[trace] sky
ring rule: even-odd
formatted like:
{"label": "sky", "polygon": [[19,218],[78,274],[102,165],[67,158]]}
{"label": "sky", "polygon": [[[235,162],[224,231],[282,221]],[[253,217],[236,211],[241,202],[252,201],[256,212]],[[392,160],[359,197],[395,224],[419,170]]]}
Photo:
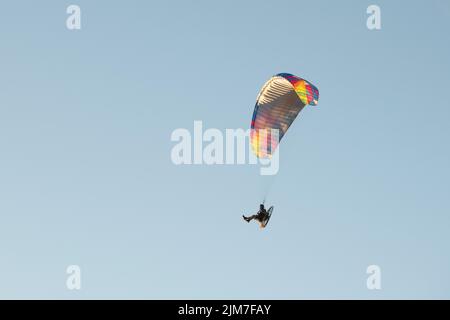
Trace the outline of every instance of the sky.
{"label": "sky", "polygon": [[[417,1],[172,1],[14,1],[2,3],[0,16],[0,299],[450,299],[450,149],[450,111],[447,95],[450,82],[450,4],[445,0]],[[276,176],[262,178],[257,165],[174,165],[170,155],[175,143],[169,138],[178,127],[193,130],[194,120],[202,121],[204,129],[248,128],[257,94],[266,80],[283,71],[303,77],[320,89],[319,105],[304,108],[280,144],[280,170]],[[265,230],[244,222],[241,215],[254,213],[267,191],[266,203],[275,207],[271,221]],[[66,8],[73,3],[81,7],[81,30],[68,30]],[[381,8],[381,30],[368,30],[366,8],[373,3]],[[68,290],[66,268],[76,264],[81,270],[81,290]],[[381,270],[381,290],[368,290],[366,268],[376,264]]]}

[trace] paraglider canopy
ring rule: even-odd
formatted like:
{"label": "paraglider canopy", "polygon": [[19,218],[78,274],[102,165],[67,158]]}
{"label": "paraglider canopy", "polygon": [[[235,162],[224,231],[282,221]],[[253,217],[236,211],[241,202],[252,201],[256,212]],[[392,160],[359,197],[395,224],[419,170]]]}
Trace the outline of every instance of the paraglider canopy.
{"label": "paraglider canopy", "polygon": [[251,132],[250,139],[253,151],[257,157],[261,158],[270,157],[277,147],[284,135],[299,113],[305,105],[317,105],[319,96],[319,92],[316,87],[306,80],[287,73],[280,73],[269,79],[263,86],[257,98],[255,107],[251,123]]}

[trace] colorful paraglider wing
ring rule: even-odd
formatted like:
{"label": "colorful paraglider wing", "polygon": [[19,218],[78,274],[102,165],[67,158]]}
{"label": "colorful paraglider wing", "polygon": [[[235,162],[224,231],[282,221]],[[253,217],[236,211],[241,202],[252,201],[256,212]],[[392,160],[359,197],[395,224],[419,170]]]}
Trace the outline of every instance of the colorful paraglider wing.
{"label": "colorful paraglider wing", "polygon": [[299,113],[305,105],[317,105],[319,96],[318,89],[308,81],[287,73],[280,73],[269,79],[264,85],[259,93],[252,118],[250,138],[253,151],[257,157],[263,158],[270,157],[277,147],[286,132]]}

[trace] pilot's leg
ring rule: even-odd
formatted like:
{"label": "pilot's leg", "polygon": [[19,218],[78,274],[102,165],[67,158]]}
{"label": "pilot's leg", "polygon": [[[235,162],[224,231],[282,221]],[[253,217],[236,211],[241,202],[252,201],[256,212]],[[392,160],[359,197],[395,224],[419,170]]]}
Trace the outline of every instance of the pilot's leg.
{"label": "pilot's leg", "polygon": [[245,219],[248,223],[249,222],[257,217],[255,216],[257,215],[254,215],[247,217],[244,215],[243,214],[244,221]]}

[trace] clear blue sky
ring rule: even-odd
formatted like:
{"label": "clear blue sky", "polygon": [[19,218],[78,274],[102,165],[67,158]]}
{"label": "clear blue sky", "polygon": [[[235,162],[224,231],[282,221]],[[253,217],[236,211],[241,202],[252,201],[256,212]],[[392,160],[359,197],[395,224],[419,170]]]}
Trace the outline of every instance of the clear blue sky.
{"label": "clear blue sky", "polygon": [[[170,1],[29,1],[17,0],[3,3],[0,16],[0,298],[291,298],[450,298],[450,165],[450,108],[448,97],[450,82],[450,4],[446,1]],[[248,128],[257,92],[269,76],[284,71],[306,78],[321,90],[318,108],[305,108],[281,144],[281,168],[273,182],[268,202],[275,205],[274,215],[266,231],[243,222],[240,215],[256,211],[264,182],[255,166],[174,166],[170,159],[170,133],[177,128],[192,128],[194,120],[202,120],[205,128]],[[82,291],[68,291],[65,286],[67,265],[78,264],[82,271]],[[74,2],[82,9],[82,31],[66,30],[66,7]],[[382,267],[382,291],[366,290],[366,266],[374,264]],[[366,7],[372,3],[381,6],[382,30],[370,32],[366,27]]]}

